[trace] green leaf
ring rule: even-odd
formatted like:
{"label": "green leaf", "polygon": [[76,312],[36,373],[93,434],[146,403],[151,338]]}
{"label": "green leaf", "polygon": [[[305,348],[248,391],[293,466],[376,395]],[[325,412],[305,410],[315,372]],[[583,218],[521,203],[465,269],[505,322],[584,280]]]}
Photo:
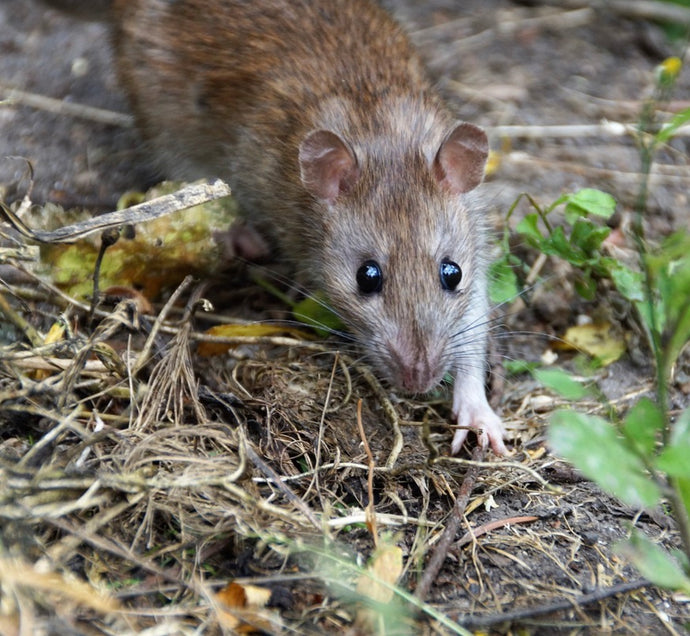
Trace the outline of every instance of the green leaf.
{"label": "green leaf", "polygon": [[671,549],[670,552],[672,556],[680,565],[684,572],[690,576],[690,556],[686,554],[686,553],[679,549]]}
{"label": "green leaf", "polygon": [[628,300],[632,302],[639,301],[643,301],[645,297],[644,282],[644,277],[641,272],[632,270],[618,261],[614,261],[611,265],[609,272],[610,276],[619,292]]}
{"label": "green leaf", "polygon": [[344,326],[341,320],[328,305],[323,294],[316,294],[318,295],[306,297],[295,304],[293,308],[293,314],[297,320],[313,328],[321,337],[329,335],[334,331],[342,330]]}
{"label": "green leaf", "polygon": [[690,294],[685,301],[689,303],[685,308],[680,315],[676,316],[676,320],[673,326],[673,331],[667,345],[668,354],[667,356],[669,366],[673,366],[684,349],[686,344],[690,341]]}
{"label": "green leaf", "polygon": [[597,286],[597,281],[592,278],[589,271],[585,271],[582,275],[577,277],[574,282],[575,289],[582,298],[589,301],[594,300],[596,296]]}
{"label": "green leaf", "polygon": [[516,227],[516,232],[528,241],[532,246],[537,247],[539,246],[544,237],[538,226],[539,220],[539,216],[535,212],[527,215],[520,221]]}
{"label": "green leaf", "polygon": [[688,459],[690,456],[690,445],[684,447],[676,446],[665,447],[656,460],[655,465],[657,469],[666,473],[671,476],[690,478],[690,463]]}
{"label": "green leaf", "polygon": [[688,108],[675,114],[668,123],[656,134],[655,141],[658,143],[665,143],[672,138],[679,128],[689,122],[690,122],[690,108]]}
{"label": "green leaf", "polygon": [[570,240],[566,236],[563,227],[557,226],[553,231],[542,243],[541,248],[544,253],[550,255],[557,256],[578,267],[580,267],[587,263],[588,259],[586,254],[576,245],[571,244]]}
{"label": "green leaf", "polygon": [[666,368],[661,371],[666,378],[672,366],[690,338],[690,234],[681,230],[668,237],[657,251],[643,255],[650,275],[650,287],[653,291],[652,303],[647,300],[637,308],[648,328],[653,331],[657,341],[664,343],[665,351]]}
{"label": "green leaf", "polygon": [[659,290],[667,310],[668,319],[667,328],[670,332],[667,346],[669,365],[673,365],[690,338],[690,254],[686,254],[683,258],[675,259],[669,263],[659,278]]}
{"label": "green leaf", "polygon": [[606,219],[610,218],[615,211],[616,202],[613,196],[607,193],[594,189],[588,188],[584,188],[573,194],[568,197],[565,210],[566,219],[569,223],[574,224],[576,219],[581,216],[594,215]]}
{"label": "green leaf", "polygon": [[533,374],[536,379],[544,386],[557,393],[568,400],[575,401],[584,398],[588,393],[587,388],[581,383],[572,379],[568,373],[559,369],[534,369]]}
{"label": "green leaf", "polygon": [[527,372],[531,373],[538,367],[539,363],[517,359],[515,360],[506,360],[503,362],[503,366],[507,373],[511,375],[516,375]]}
{"label": "green leaf", "polygon": [[[684,507],[684,513],[690,521],[690,478],[682,478],[672,478],[672,485],[679,495]],[[683,511],[679,511],[679,514],[683,514]]]}
{"label": "green leaf", "polygon": [[629,505],[636,507],[652,507],[659,501],[660,491],[656,484],[647,473],[641,460],[629,447],[612,424],[599,417],[585,414],[570,410],[558,410],[550,417],[549,440],[554,451],[569,460],[586,476],[594,481],[605,490],[613,494]]}
{"label": "green leaf", "polygon": [[663,326],[665,323],[665,308],[663,307],[663,303],[654,303],[645,299],[634,304],[645,328],[654,333],[658,334],[659,326]]}
{"label": "green leaf", "polygon": [[517,277],[514,270],[510,265],[505,258],[493,262],[490,266],[489,271],[489,296],[492,303],[499,304],[514,300],[520,293]]}
{"label": "green leaf", "polygon": [[664,414],[657,404],[648,398],[641,398],[627,414],[623,423],[623,432],[626,437],[641,454],[650,456],[655,447],[658,433],[662,430],[665,424]]}
{"label": "green leaf", "polygon": [[666,550],[651,541],[647,537],[634,528],[630,538],[624,543],[618,545],[618,551],[632,562],[642,575],[658,586],[690,594],[690,579],[685,574],[678,563],[674,560]]}
{"label": "green leaf", "polygon": [[571,244],[578,246],[581,250],[590,255],[598,252],[604,240],[607,238],[611,231],[609,227],[597,225],[586,219],[580,217],[574,222],[570,239]]}
{"label": "green leaf", "polygon": [[669,442],[657,458],[655,464],[657,468],[671,476],[690,480],[690,407],[679,416],[672,427]]}
{"label": "green leaf", "polygon": [[555,209],[569,200],[572,195],[567,193],[560,196],[547,207],[544,211],[544,217],[550,213]]}
{"label": "green leaf", "polygon": [[681,413],[671,427],[670,444],[673,445],[677,445],[690,446],[690,407]]}

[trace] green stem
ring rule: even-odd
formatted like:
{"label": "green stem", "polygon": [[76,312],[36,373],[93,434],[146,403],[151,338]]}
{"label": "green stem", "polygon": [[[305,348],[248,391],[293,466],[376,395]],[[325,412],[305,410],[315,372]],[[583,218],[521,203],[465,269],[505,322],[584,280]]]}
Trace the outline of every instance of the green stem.
{"label": "green stem", "polygon": [[680,487],[675,478],[670,478],[669,483],[672,493],[670,497],[670,501],[673,517],[677,522],[683,548],[685,554],[690,560],[690,519],[688,516],[690,513],[685,507],[683,499],[681,494]]}
{"label": "green stem", "polygon": [[250,275],[252,281],[292,309],[294,309],[296,304],[295,300],[283,292],[276,286],[271,283],[265,278],[251,270]]}
{"label": "green stem", "polygon": [[[668,445],[670,438],[670,424],[668,414],[670,368],[674,361],[668,358],[673,355],[669,344],[664,342],[662,327],[658,324],[657,315],[654,309],[654,289],[651,270],[646,256],[647,252],[643,224],[643,216],[647,203],[649,191],[649,178],[654,154],[657,144],[657,138],[645,139],[653,123],[657,100],[652,99],[645,104],[640,118],[639,133],[642,181],[637,196],[633,226],[633,234],[639,256],[641,269],[644,275],[645,301],[650,322],[645,325],[645,316],[640,316],[642,324],[647,328],[649,343],[654,355],[656,370],[656,394],[658,404],[664,415],[665,423],[663,434],[663,445]],[[680,487],[675,478],[667,477],[667,482],[670,491],[668,495],[673,517],[677,522],[684,552],[690,559],[690,511],[686,510]],[[668,91],[659,90],[659,96],[668,97]],[[652,474],[656,473],[650,465]]]}
{"label": "green stem", "polygon": [[[656,143],[654,137],[650,140],[645,139],[653,122],[656,102],[651,100],[645,104],[642,112],[638,129],[639,135],[642,180],[639,188],[635,206],[635,214],[632,228],[638,254],[640,266],[644,276],[645,298],[644,302],[647,306],[648,325],[644,317],[640,315],[641,323],[646,326],[649,344],[654,356],[656,371],[656,389],[658,404],[665,414],[668,410],[667,363],[661,332],[654,306],[655,297],[652,276],[646,256],[647,252],[643,223],[643,216],[646,209],[649,192],[649,179]],[[664,442],[668,441],[668,425],[664,431]]]}

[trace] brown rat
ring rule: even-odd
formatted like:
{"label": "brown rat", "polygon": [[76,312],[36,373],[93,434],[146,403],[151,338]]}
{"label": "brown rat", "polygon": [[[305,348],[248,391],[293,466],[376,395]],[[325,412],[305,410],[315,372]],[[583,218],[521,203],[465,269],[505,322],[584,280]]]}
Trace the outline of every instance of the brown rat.
{"label": "brown rat", "polygon": [[[428,392],[449,372],[455,377],[453,409],[460,427],[453,438],[452,451],[457,453],[471,427],[479,432],[480,444],[505,454],[502,423],[487,402],[484,390],[488,313],[484,216],[471,193],[481,183],[489,145],[482,129],[455,120],[429,82],[420,61],[403,31],[386,12],[369,0],[112,0],[109,10],[117,68],[142,132],[169,176],[187,178],[219,176],[228,181],[249,222],[293,262],[301,277],[325,292],[331,304],[354,333],[374,367],[395,386],[409,392]],[[66,0],[77,11],[82,0]]]}

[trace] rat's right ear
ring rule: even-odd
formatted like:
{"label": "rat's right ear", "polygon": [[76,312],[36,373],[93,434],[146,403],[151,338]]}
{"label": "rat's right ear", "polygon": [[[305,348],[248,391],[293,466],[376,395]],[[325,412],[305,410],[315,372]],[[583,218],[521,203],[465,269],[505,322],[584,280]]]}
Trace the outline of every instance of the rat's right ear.
{"label": "rat's right ear", "polygon": [[299,149],[299,160],[301,181],[306,189],[318,199],[332,203],[342,194],[349,192],[359,178],[360,173],[357,161],[351,148],[336,134],[325,130],[317,130],[309,134],[301,143]]}

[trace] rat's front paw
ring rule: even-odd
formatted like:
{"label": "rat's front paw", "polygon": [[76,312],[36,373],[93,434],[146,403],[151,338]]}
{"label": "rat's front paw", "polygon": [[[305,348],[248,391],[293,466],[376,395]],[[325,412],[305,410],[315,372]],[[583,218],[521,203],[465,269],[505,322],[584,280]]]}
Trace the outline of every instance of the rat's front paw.
{"label": "rat's front paw", "polygon": [[459,428],[454,435],[451,447],[452,454],[457,454],[462,446],[470,429],[477,431],[478,441],[481,447],[485,448],[490,444],[494,452],[499,455],[508,454],[503,439],[505,435],[505,430],[501,420],[490,407],[483,393],[482,398],[462,401],[456,407],[456,415]]}

